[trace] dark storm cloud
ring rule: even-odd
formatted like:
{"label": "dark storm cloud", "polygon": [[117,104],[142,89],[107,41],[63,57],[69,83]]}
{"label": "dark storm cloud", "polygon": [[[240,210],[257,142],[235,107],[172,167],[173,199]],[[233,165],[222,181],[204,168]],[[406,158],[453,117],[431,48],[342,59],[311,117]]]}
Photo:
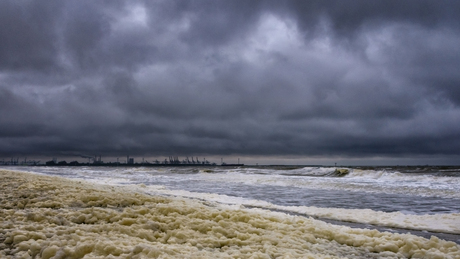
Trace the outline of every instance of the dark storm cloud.
{"label": "dark storm cloud", "polygon": [[457,45],[460,41],[459,4],[455,1],[139,1],[1,1],[0,6],[0,122],[0,156],[33,155],[100,154],[109,156],[130,155],[155,156],[163,155],[234,154],[252,156],[368,157],[372,156],[407,157],[422,155],[458,155],[460,110],[460,52]]}
{"label": "dark storm cloud", "polygon": [[437,2],[426,0],[420,0],[399,1],[395,0],[385,1],[370,1],[336,0],[334,1],[286,1],[286,5],[295,15],[297,20],[303,29],[310,30],[322,22],[327,22],[330,26],[330,30],[334,31],[338,35],[347,37],[354,36],[356,32],[368,26],[384,26],[393,23],[411,23],[430,28],[439,26],[458,29],[460,20],[457,14],[460,8],[456,1],[445,1]]}
{"label": "dark storm cloud", "polygon": [[[0,67],[2,71],[33,70],[51,69],[56,61],[57,47],[52,39],[56,38],[52,30],[56,25],[56,18],[53,14],[60,8],[50,0],[46,6],[34,1],[28,3],[25,1],[2,1],[0,4],[0,22],[2,25],[0,28],[1,46],[0,51]],[[24,8],[23,4],[29,5]]]}

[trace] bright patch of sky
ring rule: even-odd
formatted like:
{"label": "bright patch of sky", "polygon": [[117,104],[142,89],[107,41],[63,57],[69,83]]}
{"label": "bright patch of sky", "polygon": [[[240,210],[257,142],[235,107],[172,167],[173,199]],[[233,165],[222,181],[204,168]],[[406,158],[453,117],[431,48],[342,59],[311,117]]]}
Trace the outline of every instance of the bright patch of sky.
{"label": "bright patch of sky", "polygon": [[148,15],[145,7],[141,5],[135,5],[131,6],[127,6],[127,8],[123,16],[122,14],[114,25],[114,29],[122,30],[128,30],[133,28],[140,27],[147,28],[148,26]]}
{"label": "bright patch of sky", "polygon": [[266,55],[272,53],[287,53],[292,51],[292,49],[298,49],[302,47],[303,43],[299,35],[299,33],[294,23],[288,20],[284,20],[279,17],[269,14],[262,16],[258,27],[252,36],[243,44],[249,44],[243,51],[242,55],[245,60],[251,63],[257,63],[260,61],[265,61]]}

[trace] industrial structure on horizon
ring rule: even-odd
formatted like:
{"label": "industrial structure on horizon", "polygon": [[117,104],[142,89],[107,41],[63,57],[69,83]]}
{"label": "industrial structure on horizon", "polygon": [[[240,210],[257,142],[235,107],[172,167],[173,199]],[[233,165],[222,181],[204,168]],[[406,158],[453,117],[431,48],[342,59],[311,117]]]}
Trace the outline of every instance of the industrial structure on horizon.
{"label": "industrial structure on horizon", "polygon": [[[112,162],[104,163],[102,160],[102,156],[93,156],[79,155],[83,158],[88,159],[88,162],[83,162],[76,161],[68,162],[64,160],[60,161],[57,161],[57,158],[53,158],[49,161],[45,162],[44,164],[39,161],[23,159],[25,160],[20,162],[19,158],[11,158],[11,160],[4,160],[0,161],[0,165],[13,166],[218,166],[218,164],[209,162],[205,157],[201,160],[197,157],[191,157],[191,160],[187,157],[181,161],[178,156],[170,156],[161,161],[157,160],[150,162],[143,159],[141,163],[135,163],[134,159],[128,155],[125,161],[120,162],[118,157],[116,162]],[[221,162],[220,166],[245,166],[239,163],[239,158],[237,164],[226,164],[221,158]]]}

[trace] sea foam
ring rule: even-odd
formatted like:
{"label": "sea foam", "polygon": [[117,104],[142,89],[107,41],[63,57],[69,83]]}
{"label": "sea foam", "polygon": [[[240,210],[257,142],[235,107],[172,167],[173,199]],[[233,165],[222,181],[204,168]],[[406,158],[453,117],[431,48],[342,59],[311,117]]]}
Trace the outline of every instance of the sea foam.
{"label": "sea foam", "polygon": [[395,234],[365,229],[353,229],[348,227],[332,225],[318,220],[259,209],[247,209],[236,206],[218,206],[214,203],[184,198],[147,195],[129,188],[92,184],[88,182],[9,171],[0,171],[1,182],[0,207],[0,257],[5,258],[207,258],[460,258],[460,245],[433,237],[429,239],[407,234]]}

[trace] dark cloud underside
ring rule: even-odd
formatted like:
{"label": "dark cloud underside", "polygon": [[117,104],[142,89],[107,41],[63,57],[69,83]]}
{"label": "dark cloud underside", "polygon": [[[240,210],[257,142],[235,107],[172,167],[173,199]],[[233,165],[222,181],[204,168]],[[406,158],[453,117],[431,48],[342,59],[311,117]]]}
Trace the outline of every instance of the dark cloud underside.
{"label": "dark cloud underside", "polygon": [[456,1],[342,1],[4,1],[0,2],[0,124],[0,156],[79,154],[99,154],[116,156],[128,154],[147,156],[209,154],[213,155],[337,157],[363,158],[376,157],[458,156],[460,119],[460,17],[460,4]]}

